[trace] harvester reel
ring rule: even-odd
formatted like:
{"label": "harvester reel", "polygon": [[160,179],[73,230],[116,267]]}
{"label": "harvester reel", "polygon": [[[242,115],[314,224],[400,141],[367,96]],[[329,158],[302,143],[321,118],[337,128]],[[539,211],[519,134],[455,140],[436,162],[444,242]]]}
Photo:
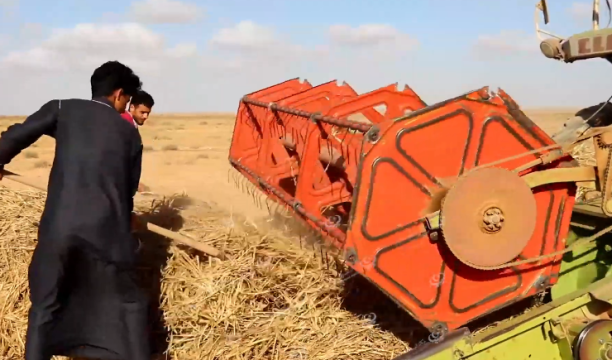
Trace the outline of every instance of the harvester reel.
{"label": "harvester reel", "polygon": [[509,170],[498,168],[482,168],[470,172],[459,178],[448,191],[442,202],[440,213],[440,224],[442,233],[449,249],[459,260],[470,267],[482,270],[494,270],[517,258],[528,244],[535,230],[537,214],[537,204],[531,189],[523,179]]}
{"label": "harvester reel", "polygon": [[587,325],[579,334],[574,349],[574,360],[612,360],[612,320],[598,320]]}

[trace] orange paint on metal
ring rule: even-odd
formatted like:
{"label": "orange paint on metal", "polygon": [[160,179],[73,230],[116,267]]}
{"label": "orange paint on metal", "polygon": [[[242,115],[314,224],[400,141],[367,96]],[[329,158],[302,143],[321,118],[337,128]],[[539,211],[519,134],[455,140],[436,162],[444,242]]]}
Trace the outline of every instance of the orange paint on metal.
{"label": "orange paint on metal", "polygon": [[[247,96],[262,102],[258,104],[241,102],[230,151],[230,160],[238,170],[273,199],[294,208],[295,215],[323,233],[333,245],[343,248],[355,262],[353,268],[367,277],[427,327],[444,322],[450,331],[476,318],[541,290],[530,286],[539,280],[555,284],[561,258],[494,271],[477,270],[459,262],[445,245],[443,237],[435,241],[429,238],[422,211],[431,201],[432,189],[443,186],[441,179],[453,179],[475,167],[553,144],[552,140],[520,111],[512,99],[503,91],[491,98],[486,87],[444,102],[427,107],[410,88],[399,91],[394,84],[359,96],[346,84],[327,83],[317,87],[290,81]],[[537,207],[535,231],[519,257],[529,258],[564,249],[575,195],[575,185],[562,183],[539,187],[533,191]],[[373,126],[367,134],[342,127],[343,119],[355,113],[361,113]],[[327,166],[320,158],[322,149],[334,149],[344,160],[342,167]],[[501,168],[512,169],[536,159],[539,153],[496,165]],[[336,226],[339,231],[329,231],[330,218],[340,218],[348,224]],[[316,113],[337,119],[328,121],[310,121]],[[296,149],[290,149],[282,144],[290,137]],[[373,108],[380,104],[387,106],[383,115]],[[274,105],[265,107],[271,101],[285,110],[274,110]],[[360,263],[364,259],[374,259],[367,267]],[[558,167],[559,161],[545,166]]]}

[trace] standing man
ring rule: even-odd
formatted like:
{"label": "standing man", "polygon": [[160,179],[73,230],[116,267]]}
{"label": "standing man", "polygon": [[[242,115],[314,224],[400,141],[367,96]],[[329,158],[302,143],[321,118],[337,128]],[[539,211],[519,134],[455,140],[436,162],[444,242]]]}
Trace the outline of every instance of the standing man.
{"label": "standing man", "polygon": [[[131,124],[132,124],[136,127],[144,125],[150,114],[154,105],[154,101],[151,95],[144,91],[140,90],[138,93],[132,96],[128,110],[123,112],[121,116]],[[137,192],[143,192],[148,190],[147,186],[139,182]]]}
{"label": "standing man", "polygon": [[92,100],[73,99],[49,101],[22,123],[10,126],[0,137],[0,168],[43,135],[54,137],[56,141],[55,159],[50,174],[47,199],[39,227],[38,242],[31,261],[28,274],[32,305],[29,312],[25,360],[50,360],[53,355],[86,358],[129,360],[151,360],[147,327],[148,302],[145,292],[138,287],[135,281],[137,240],[131,236],[131,218],[133,202],[141,173],[142,144],[139,132],[121,117],[120,113],[141,87],[140,79],[130,68],[116,61],[110,61],[97,68],[91,77]]}
{"label": "standing man", "polygon": [[134,123],[135,126],[140,126],[144,125],[150,114],[154,105],[154,100],[151,95],[146,92],[141,90],[136,94],[132,98],[128,110],[122,113],[122,117],[128,121]]}

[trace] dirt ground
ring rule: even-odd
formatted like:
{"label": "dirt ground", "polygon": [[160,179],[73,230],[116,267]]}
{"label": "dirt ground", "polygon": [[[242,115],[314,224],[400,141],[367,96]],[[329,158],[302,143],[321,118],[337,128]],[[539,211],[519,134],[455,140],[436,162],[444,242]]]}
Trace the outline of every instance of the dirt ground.
{"label": "dirt ground", "polygon": [[[224,113],[205,113],[201,114],[154,114],[140,130],[144,146],[143,173],[141,182],[148,186],[151,192],[168,195],[185,191],[190,197],[210,203],[214,203],[234,214],[241,214],[253,220],[267,215],[267,212],[257,207],[249,196],[236,188],[229,175],[230,167],[228,160],[228,153],[232,135],[235,115]],[[19,155],[6,168],[45,186],[54,155],[54,140],[45,136]],[[525,111],[536,123],[549,133],[556,131],[563,124],[564,120],[573,115],[577,109],[537,109]],[[15,122],[23,122],[24,117],[0,117],[0,130],[2,131]],[[3,184],[9,186],[10,181],[4,179]]]}

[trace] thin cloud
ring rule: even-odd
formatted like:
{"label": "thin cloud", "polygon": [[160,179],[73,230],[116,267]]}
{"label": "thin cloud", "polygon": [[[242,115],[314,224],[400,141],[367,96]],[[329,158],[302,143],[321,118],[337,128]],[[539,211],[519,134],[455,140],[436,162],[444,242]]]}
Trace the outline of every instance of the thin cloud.
{"label": "thin cloud", "polygon": [[131,19],[137,22],[145,24],[180,24],[193,23],[202,19],[204,15],[204,9],[193,3],[174,0],[144,0],[132,3],[129,10],[129,15]]}

